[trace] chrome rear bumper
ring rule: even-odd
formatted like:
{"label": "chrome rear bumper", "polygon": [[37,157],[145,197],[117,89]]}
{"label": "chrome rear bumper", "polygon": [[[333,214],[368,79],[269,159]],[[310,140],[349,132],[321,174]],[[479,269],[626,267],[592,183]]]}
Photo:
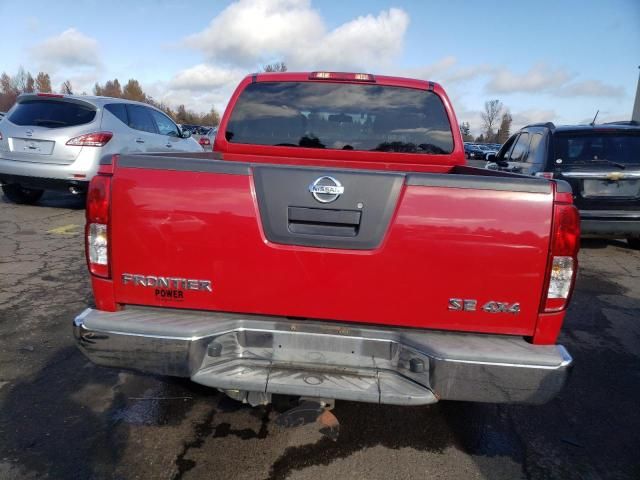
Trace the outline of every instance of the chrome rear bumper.
{"label": "chrome rear bumper", "polygon": [[543,403],[554,397],[564,386],[572,363],[570,356],[563,346],[535,346],[520,337],[393,328],[236,314],[135,307],[112,313],[87,309],[74,320],[74,333],[78,346],[89,359],[100,365],[140,370],[145,372],[191,378],[194,382],[225,390],[240,390],[402,405],[430,404],[442,399],[486,402]]}

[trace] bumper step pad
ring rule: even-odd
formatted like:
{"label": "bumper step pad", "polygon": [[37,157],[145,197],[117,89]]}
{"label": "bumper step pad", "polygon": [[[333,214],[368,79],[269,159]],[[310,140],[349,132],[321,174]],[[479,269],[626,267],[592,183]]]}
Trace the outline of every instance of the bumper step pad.
{"label": "bumper step pad", "polygon": [[437,399],[430,390],[398,374],[377,370],[348,371],[343,373],[318,371],[311,368],[307,369],[285,368],[268,364],[253,363],[247,366],[246,361],[233,360],[205,367],[190,378],[193,382],[216,388],[266,392],[266,393],[328,398],[375,403],[402,405],[423,405],[437,402]]}

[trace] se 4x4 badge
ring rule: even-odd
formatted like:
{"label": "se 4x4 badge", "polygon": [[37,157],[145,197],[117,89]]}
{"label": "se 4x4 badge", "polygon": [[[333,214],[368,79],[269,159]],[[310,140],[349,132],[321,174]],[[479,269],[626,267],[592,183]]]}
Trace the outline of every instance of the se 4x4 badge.
{"label": "se 4x4 badge", "polygon": [[[491,300],[482,305],[481,310],[488,313],[503,313],[518,314],[520,311],[520,305],[518,302],[514,303],[500,302]],[[449,301],[449,305],[448,309],[454,311],[476,311],[478,303],[476,299],[467,299],[451,298]]]}

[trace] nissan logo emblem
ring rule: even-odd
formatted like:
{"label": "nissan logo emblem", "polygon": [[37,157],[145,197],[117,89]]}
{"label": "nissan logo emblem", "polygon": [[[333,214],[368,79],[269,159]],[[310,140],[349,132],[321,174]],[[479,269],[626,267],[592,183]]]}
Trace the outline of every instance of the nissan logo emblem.
{"label": "nissan logo emblem", "polygon": [[309,190],[312,195],[318,202],[325,203],[329,203],[335,201],[338,197],[344,193],[344,188],[338,180],[330,176],[322,176],[317,179],[309,186]]}

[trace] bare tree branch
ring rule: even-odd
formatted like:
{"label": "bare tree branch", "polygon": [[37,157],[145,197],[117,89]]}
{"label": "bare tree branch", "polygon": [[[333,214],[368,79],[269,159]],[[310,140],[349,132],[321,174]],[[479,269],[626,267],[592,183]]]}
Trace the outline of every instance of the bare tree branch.
{"label": "bare tree branch", "polygon": [[484,112],[482,112],[482,116],[485,141],[491,142],[495,137],[494,129],[501,115],[503,108],[503,104],[497,99],[485,101]]}

